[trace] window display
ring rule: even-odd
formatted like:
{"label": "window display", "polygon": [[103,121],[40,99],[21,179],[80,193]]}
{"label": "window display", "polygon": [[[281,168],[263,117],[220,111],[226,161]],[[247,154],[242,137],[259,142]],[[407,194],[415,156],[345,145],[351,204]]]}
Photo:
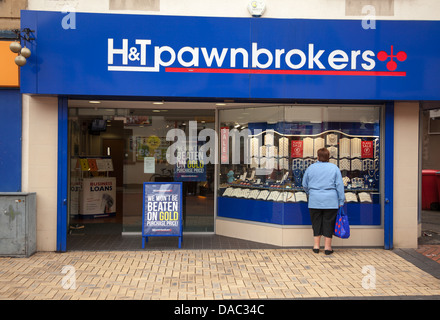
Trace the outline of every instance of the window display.
{"label": "window display", "polygon": [[[262,107],[250,113],[247,109],[220,111],[220,124],[222,128],[243,128],[240,143],[240,163],[220,163],[220,179],[218,216],[285,224],[296,219],[301,224],[308,224],[309,218],[307,203],[307,196],[302,187],[302,180],[305,170],[317,160],[317,150],[325,146],[330,152],[330,161],[340,168],[346,192],[346,205],[353,225],[380,224],[380,195],[379,191],[380,165],[380,106],[374,106],[279,106],[275,107]],[[229,159],[233,159],[235,150],[230,150]],[[264,200],[266,212],[260,211]],[[246,119],[239,116],[240,112],[247,115]],[[248,211],[256,207],[257,213]],[[274,219],[265,219],[272,214]],[[236,121],[241,118],[243,122]],[[248,150],[249,154],[244,154]]]}

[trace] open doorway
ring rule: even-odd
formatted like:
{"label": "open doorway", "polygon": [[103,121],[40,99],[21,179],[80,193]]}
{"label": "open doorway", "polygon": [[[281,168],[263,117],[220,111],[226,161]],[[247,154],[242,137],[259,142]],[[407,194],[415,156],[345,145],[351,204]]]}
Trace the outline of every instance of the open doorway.
{"label": "open doorway", "polygon": [[167,132],[172,129],[180,129],[187,137],[190,120],[197,124],[197,132],[206,128],[215,129],[215,108],[198,108],[195,103],[192,109],[148,109],[151,103],[111,101],[104,102],[98,107],[90,107],[89,101],[69,101],[69,143],[70,161],[69,178],[70,188],[68,218],[70,239],[76,236],[99,235],[139,235],[142,231],[143,183],[151,181],[161,182],[170,181],[181,181],[183,188],[183,232],[214,232],[214,164],[205,164],[200,174],[186,180],[176,174],[176,166],[167,162],[166,151],[174,141],[167,141]]}

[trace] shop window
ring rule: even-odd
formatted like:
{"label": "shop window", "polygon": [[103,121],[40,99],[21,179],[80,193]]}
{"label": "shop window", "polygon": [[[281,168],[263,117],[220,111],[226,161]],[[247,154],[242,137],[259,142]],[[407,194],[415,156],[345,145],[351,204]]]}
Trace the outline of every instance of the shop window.
{"label": "shop window", "polygon": [[440,109],[436,109],[434,110],[429,110],[428,129],[428,133],[431,134],[440,134]]}
{"label": "shop window", "polygon": [[220,110],[220,166],[218,216],[285,225],[311,225],[307,204],[307,196],[302,187],[302,178],[306,168],[317,160],[317,150],[323,146],[330,150],[330,161],[340,168],[345,186],[346,208],[352,225],[381,225],[380,201],[380,106],[273,106],[271,107],[249,108],[229,110]]}
{"label": "shop window", "polygon": [[[188,172],[188,165],[170,163],[167,158],[167,151],[174,142],[166,137],[170,130],[179,130],[185,137],[189,137],[188,128],[192,124],[196,133],[208,127],[214,130],[214,109],[201,110],[184,108],[176,109],[145,109],[152,103],[104,101],[98,108],[84,107],[89,101],[70,100],[69,105],[69,149],[70,163],[69,226],[72,234],[102,234],[141,233],[142,227],[143,182],[182,182],[183,196],[183,221],[184,231],[193,232],[212,232],[214,228],[214,164],[208,164],[201,169],[197,166],[197,174],[186,175],[181,172]],[[119,104],[122,108],[114,108],[115,104]]]}

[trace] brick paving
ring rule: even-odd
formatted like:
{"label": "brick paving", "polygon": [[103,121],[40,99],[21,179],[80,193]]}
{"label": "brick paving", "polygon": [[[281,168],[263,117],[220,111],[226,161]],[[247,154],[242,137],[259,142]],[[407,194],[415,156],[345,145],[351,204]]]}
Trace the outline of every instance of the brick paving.
{"label": "brick paving", "polygon": [[431,245],[427,244],[429,245],[419,245],[418,249],[416,251],[421,254],[428,258],[437,262],[440,263],[440,245]]}
{"label": "brick paving", "polygon": [[[39,252],[28,258],[0,258],[0,299],[5,300],[84,300],[162,300],[269,299],[365,297],[416,297],[440,296],[440,280],[391,251],[380,249],[337,249],[333,255],[315,254],[309,249],[284,249],[184,250],[76,251],[63,253]],[[370,281],[375,272],[375,282]],[[429,251],[432,256],[435,251]]]}

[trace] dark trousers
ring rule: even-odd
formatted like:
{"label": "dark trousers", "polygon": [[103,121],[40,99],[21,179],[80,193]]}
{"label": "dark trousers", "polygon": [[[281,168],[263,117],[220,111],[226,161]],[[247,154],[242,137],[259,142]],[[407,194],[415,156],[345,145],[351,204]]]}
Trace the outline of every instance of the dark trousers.
{"label": "dark trousers", "polygon": [[338,211],[338,209],[315,209],[309,208],[311,219],[313,232],[314,236],[323,236],[331,239],[334,233],[335,226],[335,222]]}

